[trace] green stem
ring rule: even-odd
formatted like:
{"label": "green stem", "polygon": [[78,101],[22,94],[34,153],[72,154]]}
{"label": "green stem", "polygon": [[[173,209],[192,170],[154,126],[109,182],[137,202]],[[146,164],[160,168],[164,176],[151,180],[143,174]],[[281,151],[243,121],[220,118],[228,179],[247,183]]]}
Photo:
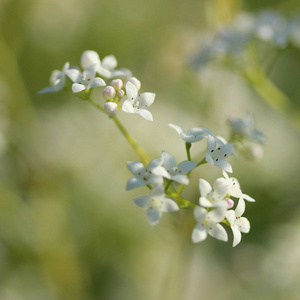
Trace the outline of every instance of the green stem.
{"label": "green stem", "polygon": [[[110,118],[114,121],[116,125],[123,135],[128,142],[139,156],[141,158],[142,162],[146,167],[149,162],[150,162],[150,159],[148,155],[142,147],[140,147],[134,139],[127,131],[120,121],[116,116],[110,116]],[[107,114],[103,107],[94,101],[90,98],[86,99],[94,106],[106,114]]]}
{"label": "green stem", "polygon": [[172,182],[173,181],[169,180],[166,185],[165,188],[165,192],[166,194],[168,190]]}
{"label": "green stem", "polygon": [[176,199],[177,203],[180,208],[190,208],[188,207],[194,208],[196,205],[187,200],[183,198],[179,195],[176,193],[168,193],[168,195]]}
{"label": "green stem", "polygon": [[139,156],[141,159],[144,165],[147,166],[147,165],[150,161],[150,159],[148,155],[142,147],[140,147],[130,134],[127,131],[116,116],[112,116],[114,117],[111,117],[121,132],[128,142]]}
{"label": "green stem", "polygon": [[186,149],[187,157],[189,161],[192,161],[190,153],[190,149],[192,145],[191,143],[186,142],[185,145],[186,145]]}

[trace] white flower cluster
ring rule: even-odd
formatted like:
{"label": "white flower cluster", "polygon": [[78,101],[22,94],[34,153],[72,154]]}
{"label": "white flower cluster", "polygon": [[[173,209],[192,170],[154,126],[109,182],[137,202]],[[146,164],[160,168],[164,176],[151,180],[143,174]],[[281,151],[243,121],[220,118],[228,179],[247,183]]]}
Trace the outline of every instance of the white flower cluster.
{"label": "white flower cluster", "polygon": [[[232,130],[230,144],[221,136],[215,136],[208,128],[192,128],[187,131],[177,125],[169,124],[178,134],[185,144],[188,159],[177,164],[175,158],[168,152],[162,150],[161,157],[151,161],[146,166],[138,161],[127,161],[128,168],[134,176],[128,180],[126,190],[131,190],[135,188],[145,186],[150,190],[149,194],[136,197],[133,200],[136,205],[146,210],[148,222],[152,225],[157,224],[164,213],[177,211],[182,208],[194,207],[194,215],[197,223],[192,232],[192,241],[196,243],[205,240],[208,234],[222,241],[228,241],[227,233],[221,223],[225,224],[231,227],[233,234],[233,247],[241,241],[241,232],[246,233],[250,231],[250,223],[243,215],[245,208],[245,201],[254,202],[254,198],[242,193],[238,180],[228,176],[227,172],[232,173],[232,165],[226,160],[232,153],[237,156],[234,148],[235,142],[241,143],[248,138],[261,143],[264,139],[263,134],[254,128],[252,117],[248,116],[245,120],[231,117],[230,122]],[[148,120],[153,120],[152,115],[147,109],[153,102],[156,94],[150,93],[139,94],[141,84],[139,80],[131,75],[131,71],[124,69],[116,70],[117,60],[113,55],[107,56],[101,61],[97,52],[88,50],[83,53],[81,59],[81,67],[71,67],[68,61],[61,71],[53,71],[50,80],[50,85],[39,92],[41,94],[68,89],[81,99],[90,101],[98,109],[112,117],[124,136],[144,162],[148,162],[149,160],[143,149],[131,137],[115,115],[119,109],[124,112],[137,114]],[[204,179],[199,179],[200,198],[196,204],[183,198],[181,194],[184,187],[189,185],[190,172],[204,163],[208,163],[223,170],[223,177],[216,179],[212,186]],[[206,152],[202,160],[193,160],[190,151],[191,146],[202,141],[206,141]],[[102,88],[103,105],[99,104],[90,98],[94,88]],[[234,198],[239,199],[235,209],[231,209],[236,205]]]}
{"label": "white flower cluster", "polygon": [[[134,203],[147,211],[147,219],[151,225],[157,224],[163,213],[176,211],[180,209],[180,199],[176,202],[176,193],[167,191],[170,189],[175,192],[179,184],[184,185],[189,185],[189,180],[188,175],[198,166],[206,162],[223,169],[223,177],[216,180],[212,186],[204,179],[199,179],[199,186],[200,192],[199,205],[191,204],[194,208],[194,214],[197,224],[192,233],[192,241],[196,243],[205,240],[208,234],[222,241],[228,241],[227,233],[220,223],[220,221],[230,226],[234,235],[233,246],[235,246],[241,241],[241,232],[247,233],[250,229],[250,223],[246,218],[241,217],[245,209],[245,204],[244,200],[254,202],[255,200],[241,191],[239,183],[236,178],[230,178],[226,172],[232,172],[232,167],[226,160],[231,153],[235,153],[232,145],[227,143],[225,139],[220,137],[215,137],[207,128],[192,128],[186,132],[182,127],[170,123],[169,126],[177,131],[181,138],[190,149],[192,143],[198,142],[204,139],[207,140],[207,148],[205,158],[200,162],[194,162],[190,160],[183,161],[177,165],[174,157],[164,150],[159,158],[151,161],[146,167],[141,163],[137,161],[131,161],[127,163],[128,168],[134,176],[128,180],[126,189],[130,190],[137,187],[146,186],[150,189],[150,194],[139,196],[133,199]],[[238,198],[239,202],[235,210],[229,210],[236,204],[232,198]]]}
{"label": "white flower cluster", "polygon": [[77,66],[70,66],[69,62],[65,63],[62,70],[54,70],[51,75],[50,80],[50,86],[43,89],[38,93],[42,94],[52,92],[57,92],[68,87],[67,77],[72,81],[71,88],[73,93],[84,100],[89,98],[93,89],[99,87],[103,87],[102,94],[104,101],[105,99],[104,109],[109,116],[115,116],[119,110],[129,113],[135,113],[150,121],[154,120],[151,113],[147,109],[151,106],[155,99],[155,93],[146,93],[138,94],[142,84],[136,77],[132,77],[131,71],[127,69],[116,69],[117,63],[115,56],[111,55],[107,56],[101,61],[97,52],[89,50],[83,53],[81,57],[81,68]]}
{"label": "white flower cluster", "polygon": [[298,18],[287,19],[277,12],[270,10],[266,10],[260,12],[255,15],[245,13],[241,13],[233,20],[232,24],[222,27],[214,34],[207,34],[200,51],[193,59],[193,64],[200,68],[210,61],[215,58],[226,56],[228,57],[241,58],[250,43],[261,42],[268,43],[273,46],[282,49],[291,44],[296,47],[300,47],[300,19]]}

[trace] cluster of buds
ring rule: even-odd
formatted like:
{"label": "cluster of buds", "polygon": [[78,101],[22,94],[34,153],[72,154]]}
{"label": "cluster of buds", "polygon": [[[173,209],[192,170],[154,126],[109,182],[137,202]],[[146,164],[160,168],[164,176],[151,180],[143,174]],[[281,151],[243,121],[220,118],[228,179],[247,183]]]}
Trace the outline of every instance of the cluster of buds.
{"label": "cluster of buds", "polygon": [[57,70],[53,71],[50,78],[50,86],[43,89],[38,93],[42,94],[52,92],[57,92],[63,89],[69,89],[67,78],[72,81],[71,88],[73,93],[78,97],[84,100],[89,99],[94,88],[102,88],[102,95],[105,102],[103,107],[106,113],[110,116],[115,116],[119,110],[129,113],[135,113],[150,121],[154,120],[151,113],[147,109],[151,106],[155,99],[155,93],[146,93],[138,94],[142,83],[135,77],[133,77],[131,71],[127,69],[116,69],[117,63],[115,56],[111,55],[107,56],[101,61],[97,52],[90,50],[83,52],[81,58],[81,68],[77,66],[70,66],[69,62],[65,63],[61,71]]}
{"label": "cluster of buds", "polygon": [[[134,203],[147,211],[147,219],[151,225],[157,224],[164,213],[177,211],[181,209],[193,208],[196,224],[192,232],[192,241],[196,243],[205,240],[208,234],[222,241],[228,241],[227,232],[221,224],[230,226],[233,233],[233,247],[241,241],[241,232],[246,233],[250,231],[250,222],[242,216],[245,210],[245,201],[253,202],[256,200],[242,193],[238,179],[229,177],[228,173],[232,173],[233,169],[227,158],[232,154],[237,155],[234,146],[238,143],[242,144],[247,138],[262,142],[264,138],[263,134],[254,128],[252,118],[248,117],[244,120],[231,117],[230,122],[232,130],[230,144],[221,136],[215,136],[208,128],[192,128],[187,131],[175,124],[168,125],[176,131],[184,142],[188,159],[177,164],[175,157],[166,151],[162,151],[161,156],[149,162],[146,166],[138,161],[127,161],[128,168],[134,176],[128,180],[126,190],[130,190],[140,187],[147,187],[150,191],[148,195],[143,195],[133,198]],[[147,120],[153,121],[151,112],[147,110],[155,98],[155,93],[139,93],[142,84],[137,78],[133,77],[131,71],[126,69],[116,69],[117,61],[113,55],[107,56],[101,61],[97,52],[88,50],[83,53],[81,59],[81,68],[77,66],[72,66],[67,62],[61,71],[53,71],[50,80],[50,86],[43,89],[39,93],[57,92],[63,89],[72,90],[73,94],[84,100],[89,100],[92,104],[111,117],[117,122],[119,129],[122,125],[115,116],[119,110],[128,113],[135,113]],[[200,196],[198,202],[184,199],[181,194],[184,188],[189,185],[191,171],[206,163],[221,169],[223,173],[223,177],[216,179],[212,186],[203,178],[199,179]],[[193,160],[190,151],[192,145],[206,140],[206,153],[201,159]],[[141,151],[139,147],[122,127],[121,131],[139,155],[145,161],[149,161]],[[91,99],[91,93],[96,88],[102,88],[103,106]],[[69,86],[67,81],[68,77],[71,81]]]}

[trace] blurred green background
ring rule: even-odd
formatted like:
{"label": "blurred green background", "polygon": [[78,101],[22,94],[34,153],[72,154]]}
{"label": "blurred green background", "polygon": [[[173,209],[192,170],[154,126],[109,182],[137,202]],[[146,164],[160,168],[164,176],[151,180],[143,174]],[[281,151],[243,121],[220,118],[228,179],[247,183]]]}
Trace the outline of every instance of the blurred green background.
{"label": "blurred green background", "polygon": [[[287,17],[300,12],[300,3],[296,0],[276,1],[198,0],[107,1],[85,0],[0,0],[0,7],[0,208],[0,300],[108,299],[136,300],[185,299],[253,299],[274,300],[299,299],[300,289],[299,281],[300,273],[299,131],[292,125],[290,116],[272,109],[247,85],[233,72],[222,68],[200,78],[187,63],[187,54],[191,53],[200,32],[206,29],[213,29],[230,20],[240,11],[256,12],[261,9],[273,8]],[[156,100],[151,109],[155,122],[148,122],[135,115],[119,115],[126,127],[155,159],[159,157],[162,149],[172,153],[178,162],[186,158],[184,145],[166,123],[175,123],[187,129],[196,126],[204,126],[225,137],[229,131],[225,124],[228,115],[245,116],[249,111],[254,114],[257,128],[265,132],[267,136],[264,159],[252,163],[242,158],[230,158],[234,171],[245,193],[256,199],[256,203],[247,205],[245,216],[251,221],[251,230],[236,248],[231,247],[231,232],[229,242],[225,243],[209,238],[203,243],[193,245],[190,239],[191,231],[195,223],[190,210],[164,216],[157,226],[152,227],[148,224],[144,213],[132,203],[132,198],[146,190],[125,191],[126,181],[131,175],[126,166],[126,161],[138,159],[111,121],[88,104],[64,92],[42,95],[36,93],[47,85],[52,70],[61,68],[67,60],[74,65],[79,63],[82,52],[89,49],[97,51],[102,57],[112,53],[116,56],[120,67],[130,68],[142,83],[142,91],[156,92]],[[299,107],[300,50],[290,46],[278,59],[270,77],[289,97],[295,107]],[[217,168],[205,166],[192,177],[192,191],[187,195],[196,203],[199,196],[197,184],[199,177],[212,181],[222,174]]]}

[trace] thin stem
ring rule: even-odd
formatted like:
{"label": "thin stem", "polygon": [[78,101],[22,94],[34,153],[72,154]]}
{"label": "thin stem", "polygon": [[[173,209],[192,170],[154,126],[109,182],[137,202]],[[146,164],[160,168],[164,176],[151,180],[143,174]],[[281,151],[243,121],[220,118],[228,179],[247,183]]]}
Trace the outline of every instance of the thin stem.
{"label": "thin stem", "polygon": [[[116,125],[123,135],[128,142],[139,156],[145,166],[150,162],[150,159],[148,155],[142,147],[140,147],[134,139],[128,132],[117,117],[115,116],[110,116],[110,118],[114,121]],[[103,113],[107,114],[103,107],[94,101],[90,98],[86,99],[94,106],[98,109],[102,111]]]}
{"label": "thin stem", "polygon": [[130,134],[127,131],[116,116],[112,116],[114,117],[111,117],[121,132],[128,142],[139,156],[145,166],[150,162],[150,159],[148,155],[142,147],[140,147]]}
{"label": "thin stem", "polygon": [[190,151],[190,149],[192,145],[191,143],[186,142],[185,145],[186,145],[186,149],[187,157],[189,161],[192,161]]}
{"label": "thin stem", "polygon": [[165,192],[166,194],[168,190],[172,182],[173,181],[169,180],[166,185],[165,188]]}
{"label": "thin stem", "polygon": [[176,199],[177,203],[178,204],[180,208],[190,208],[188,207],[194,208],[196,205],[189,201],[183,198],[179,195],[176,193],[168,193],[168,195]]}

